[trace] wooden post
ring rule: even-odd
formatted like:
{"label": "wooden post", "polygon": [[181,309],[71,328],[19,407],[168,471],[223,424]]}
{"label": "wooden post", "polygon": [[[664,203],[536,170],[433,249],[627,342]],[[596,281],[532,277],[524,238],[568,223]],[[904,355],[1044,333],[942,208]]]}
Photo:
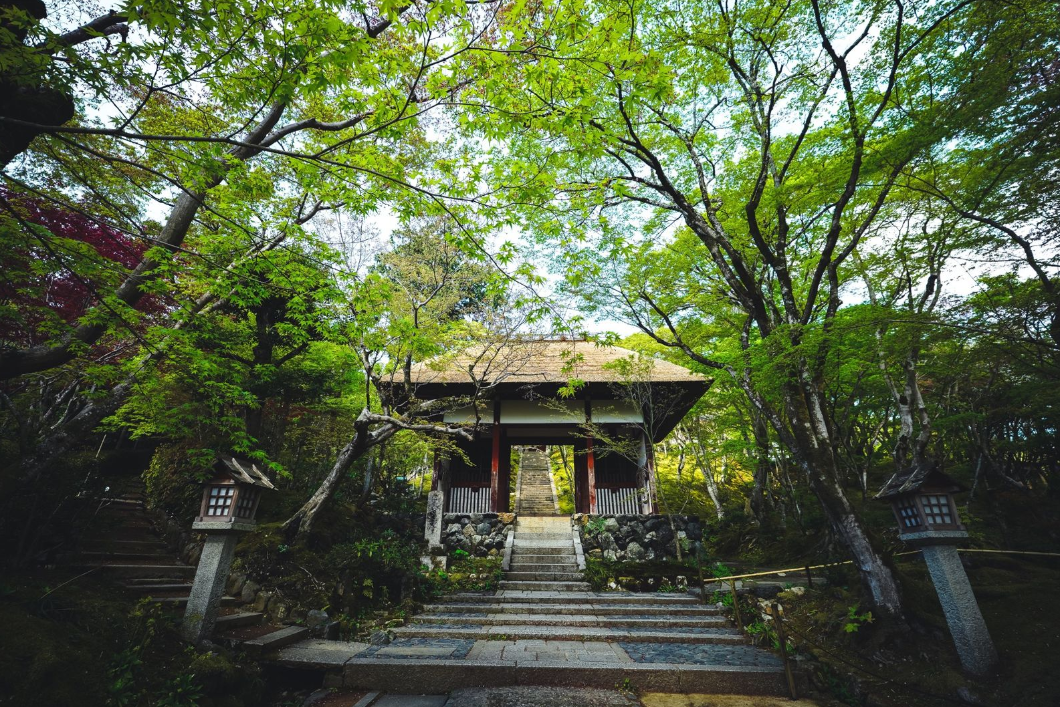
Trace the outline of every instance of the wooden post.
{"label": "wooden post", "polygon": [[700,592],[701,603],[705,604],[707,603],[706,596],[706,591],[702,565],[701,550],[701,546],[697,545],[695,551]]}
{"label": "wooden post", "polygon": [[587,448],[586,455],[589,514],[597,514],[597,499],[595,479],[595,462],[593,446],[593,439],[591,435],[586,437]]}
{"label": "wooden post", "polygon": [[805,568],[807,583],[807,589],[813,589],[813,583],[811,570],[809,564]]}
{"label": "wooden post", "polygon": [[654,451],[654,446],[650,438],[645,433],[646,455],[647,464],[645,472],[646,476],[646,487],[648,491],[648,496],[649,512],[655,514],[659,512],[657,501],[657,491],[655,487],[655,479],[654,468],[655,464]]}
{"label": "wooden post", "polygon": [[772,613],[775,623],[780,650],[782,655],[783,664],[789,688],[791,699],[794,700],[798,699],[796,686],[794,678],[787,653],[786,635],[784,631],[783,622],[781,615],[781,609],[779,603],[772,603]]}
{"label": "wooden post", "polygon": [[735,585],[735,580],[730,580],[730,585],[733,601],[735,619],[738,629],[742,631],[743,629],[742,619],[738,604],[738,597]]}
{"label": "wooden post", "polygon": [[500,416],[500,408],[499,401],[494,402],[494,410],[492,430],[491,463],[491,508],[493,512],[500,512],[501,501],[500,496],[500,459],[501,439]]}

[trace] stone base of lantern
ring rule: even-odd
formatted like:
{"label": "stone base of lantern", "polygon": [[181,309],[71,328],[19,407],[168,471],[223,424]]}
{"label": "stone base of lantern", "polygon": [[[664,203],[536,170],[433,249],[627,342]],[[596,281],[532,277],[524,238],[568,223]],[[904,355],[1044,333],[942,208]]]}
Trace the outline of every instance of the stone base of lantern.
{"label": "stone base of lantern", "polygon": [[198,644],[211,635],[215,625],[221,600],[229,574],[240,532],[255,528],[254,523],[224,523],[209,521],[201,521],[193,524],[193,530],[208,532],[200,558],[181,628],[182,637],[194,644]]}
{"label": "stone base of lantern", "polygon": [[955,545],[942,544],[922,546],[922,553],[938,595],[949,628],[962,664],[965,670],[977,675],[988,675],[997,663],[998,657]]}

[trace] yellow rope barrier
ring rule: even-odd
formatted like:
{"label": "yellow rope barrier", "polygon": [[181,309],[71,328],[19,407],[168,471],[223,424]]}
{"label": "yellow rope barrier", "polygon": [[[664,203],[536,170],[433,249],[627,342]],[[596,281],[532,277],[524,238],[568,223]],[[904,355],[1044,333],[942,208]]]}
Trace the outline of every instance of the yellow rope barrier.
{"label": "yellow rope barrier", "polygon": [[[852,560],[839,562],[793,568],[718,577],[703,579],[704,583],[724,581],[774,575],[779,575],[794,572],[802,573],[811,570],[853,564]],[[959,552],[974,553],[1005,554],[1035,556],[1060,557],[1060,553],[982,549],[958,549]],[[920,553],[919,549],[895,554],[896,557]]]}

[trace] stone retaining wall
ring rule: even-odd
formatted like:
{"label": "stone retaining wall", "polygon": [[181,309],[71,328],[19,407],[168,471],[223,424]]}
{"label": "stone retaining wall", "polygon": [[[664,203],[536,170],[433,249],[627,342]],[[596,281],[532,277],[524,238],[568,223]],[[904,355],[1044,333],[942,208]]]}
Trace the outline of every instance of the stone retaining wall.
{"label": "stone retaining wall", "polygon": [[579,524],[583,547],[587,557],[615,561],[641,561],[677,559],[675,541],[681,544],[682,555],[692,550],[693,544],[702,540],[702,526],[697,516],[672,515],[592,515],[576,514],[572,517]]}
{"label": "stone retaining wall", "polygon": [[477,557],[496,556],[503,553],[508,530],[514,527],[515,513],[452,514],[448,513],[443,515],[442,530],[442,543],[448,555],[459,549]]}

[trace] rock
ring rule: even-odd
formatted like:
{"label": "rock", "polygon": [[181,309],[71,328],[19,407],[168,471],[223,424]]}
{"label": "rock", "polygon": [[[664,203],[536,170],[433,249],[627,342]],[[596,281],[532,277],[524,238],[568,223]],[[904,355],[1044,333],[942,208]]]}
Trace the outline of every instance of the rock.
{"label": "rock", "polygon": [[274,619],[279,622],[285,621],[290,614],[290,605],[276,597],[270,604],[270,611]]}
{"label": "rock", "polygon": [[618,551],[618,546],[611,534],[605,532],[598,535],[598,543],[601,549],[606,553],[609,551]]}
{"label": "rock", "polygon": [[603,531],[613,534],[619,531],[620,526],[619,521],[613,517],[609,517],[604,520]]}
{"label": "rock", "polygon": [[977,707],[985,707],[986,703],[977,695],[967,687],[962,687],[957,689],[957,695],[960,700],[970,705]]}
{"label": "rock", "polygon": [[226,589],[226,593],[230,595],[239,595],[247,579],[245,574],[238,572],[234,572],[229,575]]}
{"label": "rock", "polygon": [[469,523],[463,527],[463,535],[468,539],[472,538],[475,534],[475,527]]}
{"label": "rock", "polygon": [[646,559],[646,551],[638,542],[630,542],[626,549],[626,554],[629,560],[634,561],[642,561]]}
{"label": "rock", "polygon": [[477,526],[477,533],[480,535],[486,536],[491,533],[492,527],[490,523],[484,521]]}
{"label": "rock", "polygon": [[253,606],[255,611],[264,613],[267,609],[270,602],[273,598],[273,593],[265,591],[259,591],[254,601]]}
{"label": "rock", "polygon": [[606,561],[613,562],[617,561],[618,557],[616,551],[612,550],[603,550],[603,557]]}
{"label": "rock", "polygon": [[775,584],[758,584],[753,589],[755,596],[766,599],[771,599],[776,597],[781,591],[781,587]]}
{"label": "rock", "polygon": [[489,556],[494,557],[498,556],[499,552],[496,548],[491,548],[488,553]]}
{"label": "rock", "polygon": [[328,621],[328,615],[325,611],[313,609],[309,611],[306,616],[306,625],[311,629],[319,627]]}
{"label": "rock", "polygon": [[240,593],[240,599],[244,604],[253,602],[261,588],[259,584],[249,580],[244,583]]}
{"label": "rock", "polygon": [[596,559],[601,559],[603,556],[603,551],[599,548],[594,548],[589,550],[587,554],[590,557]]}
{"label": "rock", "polygon": [[656,532],[652,531],[645,534],[644,538],[644,542],[646,546],[650,546],[654,545],[658,542],[658,538]]}
{"label": "rock", "polygon": [[674,535],[673,530],[667,525],[665,525],[656,531],[659,544],[664,547],[670,545],[674,539]]}
{"label": "rock", "polygon": [[702,535],[702,527],[696,522],[690,521],[686,529],[687,537],[697,541],[701,539]]}
{"label": "rock", "polygon": [[631,539],[640,544],[642,543],[646,535],[646,531],[643,525],[637,522],[633,522],[628,525]]}
{"label": "rock", "polygon": [[340,623],[336,621],[327,623],[323,627],[323,635],[326,640],[338,640],[340,635]]}
{"label": "rock", "polygon": [[391,636],[385,631],[377,631],[372,633],[369,640],[370,645],[381,646],[390,644],[392,640]]}
{"label": "rock", "polygon": [[446,528],[446,535],[453,535],[457,534],[461,532],[461,527],[459,523],[450,523]]}
{"label": "rock", "polygon": [[648,532],[656,531],[661,527],[668,524],[668,521],[659,517],[650,517],[644,524],[644,526]]}

